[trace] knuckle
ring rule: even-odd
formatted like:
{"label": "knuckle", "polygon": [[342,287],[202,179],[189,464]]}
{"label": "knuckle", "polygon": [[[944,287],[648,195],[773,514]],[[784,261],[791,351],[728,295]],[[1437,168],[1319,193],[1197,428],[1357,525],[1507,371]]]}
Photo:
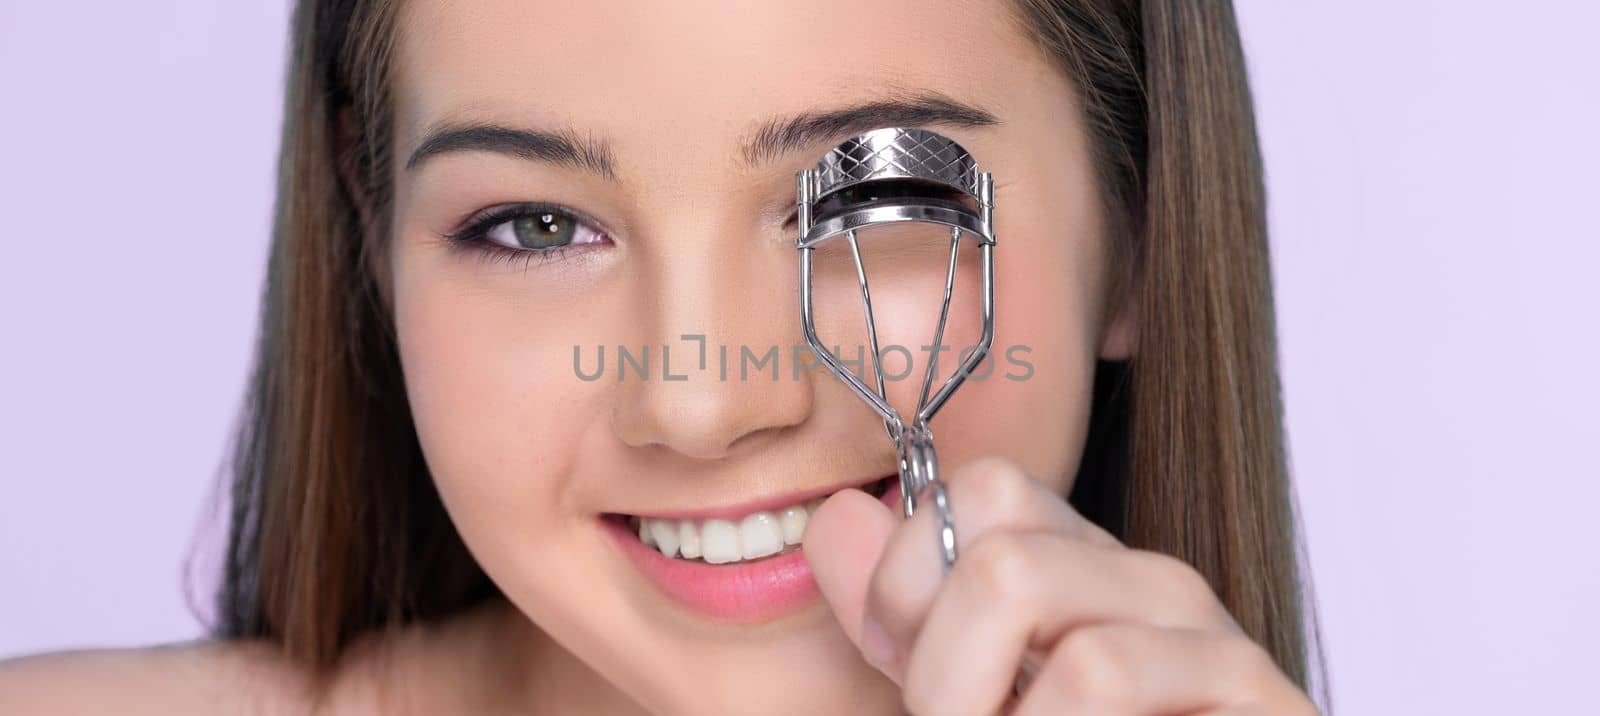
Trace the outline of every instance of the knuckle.
{"label": "knuckle", "polygon": [[982,514],[992,516],[1014,515],[1023,511],[1032,497],[1034,489],[1030,478],[1014,464],[1001,458],[983,458],[968,465],[961,473],[959,479],[950,482],[951,500],[965,510],[976,510]]}
{"label": "knuckle", "polygon": [[1151,573],[1153,581],[1170,597],[1182,604],[1207,604],[1214,600],[1214,592],[1208,579],[1191,565],[1183,560],[1164,553],[1148,551],[1135,552],[1143,560],[1145,568]]}
{"label": "knuckle", "polygon": [[1133,702],[1138,689],[1136,673],[1116,641],[1113,629],[1089,627],[1076,630],[1061,641],[1051,659],[1052,677],[1058,680],[1081,706],[1094,706],[1093,712],[1120,712]]}
{"label": "knuckle", "polygon": [[1277,664],[1268,652],[1258,644],[1246,637],[1228,638],[1227,658],[1240,668],[1242,672],[1258,678],[1275,676],[1278,672]]}
{"label": "knuckle", "polygon": [[1234,672],[1241,675],[1242,680],[1256,691],[1263,692],[1270,692],[1273,686],[1285,681],[1276,662],[1267,650],[1249,638],[1241,636],[1236,636],[1225,639],[1221,649],[1221,658],[1231,665]]}
{"label": "knuckle", "polygon": [[999,532],[982,535],[956,563],[956,570],[963,570],[967,581],[974,587],[995,598],[1016,598],[1026,593],[1035,573],[1026,535],[1010,532]]}

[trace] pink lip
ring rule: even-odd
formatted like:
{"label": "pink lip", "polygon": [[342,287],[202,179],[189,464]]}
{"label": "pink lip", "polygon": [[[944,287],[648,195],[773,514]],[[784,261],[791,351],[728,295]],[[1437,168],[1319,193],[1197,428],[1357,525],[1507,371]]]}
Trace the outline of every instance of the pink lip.
{"label": "pink lip", "polygon": [[789,506],[795,505],[851,487],[860,488],[876,482],[882,477],[870,480],[842,483],[753,500],[737,504],[717,507],[646,513],[627,513],[635,516],[662,519],[706,520],[715,519],[735,520],[758,511],[772,511]]}
{"label": "pink lip", "polygon": [[[656,549],[642,543],[625,521],[600,517],[599,523],[628,559],[668,597],[693,610],[716,619],[738,622],[763,622],[803,608],[815,602],[821,594],[802,550],[796,549],[755,561],[715,565],[702,562],[665,557]],[[898,515],[900,496],[898,480],[890,480],[890,488],[879,500]],[[830,493],[825,490],[811,497]],[[778,505],[795,504],[792,500]]]}

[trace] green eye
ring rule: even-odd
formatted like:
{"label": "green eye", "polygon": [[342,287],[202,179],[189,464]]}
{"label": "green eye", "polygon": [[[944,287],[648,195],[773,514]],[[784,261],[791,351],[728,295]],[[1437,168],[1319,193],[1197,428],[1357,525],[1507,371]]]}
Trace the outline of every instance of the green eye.
{"label": "green eye", "polygon": [[571,217],[551,212],[537,212],[516,218],[511,221],[511,232],[520,247],[531,249],[541,249],[565,246],[572,242],[577,228],[577,222]]}
{"label": "green eye", "polygon": [[608,239],[602,230],[574,213],[555,207],[512,206],[498,211],[478,223],[483,228],[466,231],[462,236],[468,238],[479,238],[485,243],[514,252],[535,252],[556,250],[588,244],[608,243]]}

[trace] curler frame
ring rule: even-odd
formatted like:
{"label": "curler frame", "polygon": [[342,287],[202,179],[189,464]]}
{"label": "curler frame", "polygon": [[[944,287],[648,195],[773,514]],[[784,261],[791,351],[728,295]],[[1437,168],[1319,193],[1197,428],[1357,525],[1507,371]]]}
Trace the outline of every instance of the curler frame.
{"label": "curler frame", "polygon": [[[924,489],[933,484],[940,509],[940,540],[947,572],[955,558],[955,540],[943,494],[929,422],[989,351],[994,336],[993,305],[993,180],[958,143],[933,131],[917,128],[883,128],[857,135],[832,148],[814,168],[797,172],[797,205],[801,316],[806,341],[817,356],[884,420],[886,432],[898,450],[903,515],[910,519]],[[908,221],[940,224],[950,228],[950,252],[944,291],[929,362],[923,377],[915,414],[907,421],[887,400],[868,278],[861,259],[857,231],[869,227]],[[841,238],[848,241],[855,266],[871,350],[875,386],[868,386],[828,351],[817,335],[813,311],[812,250],[820,243]],[[975,349],[937,390],[933,390],[942,338],[947,324],[962,237],[976,239],[980,253],[982,337]],[[852,196],[840,193],[851,188],[870,189],[892,182],[907,192],[888,198],[869,197],[854,203],[847,201],[817,217],[818,203]],[[953,189],[963,201],[951,201],[946,197]]]}

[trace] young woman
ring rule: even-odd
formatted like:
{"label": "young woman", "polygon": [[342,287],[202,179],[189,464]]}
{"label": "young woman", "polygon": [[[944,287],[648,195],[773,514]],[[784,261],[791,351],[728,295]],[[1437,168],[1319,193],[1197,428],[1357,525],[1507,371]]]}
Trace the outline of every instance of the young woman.
{"label": "young woman", "polygon": [[[1281,429],[1260,165],[1236,26],[1228,3],[1178,0],[913,0],[726,3],[302,0],[295,15],[277,217],[256,372],[234,463],[232,528],[215,641],[154,649],[67,654],[22,660],[0,667],[0,702],[39,708],[157,706],[164,712],[532,713],[1309,714],[1307,638]],[[930,128],[960,142],[995,179],[997,346],[1026,346],[1027,379],[969,381],[934,422],[961,558],[942,576],[930,509],[907,521],[880,490],[897,457],[876,416],[826,371],[732,380],[692,355],[799,343],[794,241],[795,176],[842,138],[886,126]],[[675,374],[588,376],[602,350],[674,347]],[[746,519],[763,512],[803,526],[803,541],[753,554]],[[927,309],[908,272],[879,284],[879,323]],[[1019,696],[1012,685],[1026,658],[1032,678]]]}

